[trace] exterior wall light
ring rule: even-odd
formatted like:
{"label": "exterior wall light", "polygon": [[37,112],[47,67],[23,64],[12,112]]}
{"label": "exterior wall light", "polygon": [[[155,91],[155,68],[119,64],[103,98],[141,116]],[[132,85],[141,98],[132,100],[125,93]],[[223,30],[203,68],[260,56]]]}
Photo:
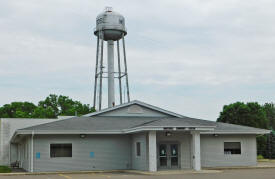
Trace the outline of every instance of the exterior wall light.
{"label": "exterior wall light", "polygon": [[166,132],[165,135],[166,136],[168,137],[172,135],[172,133],[170,132]]}
{"label": "exterior wall light", "polygon": [[86,138],[86,134],[80,134],[80,138]]}

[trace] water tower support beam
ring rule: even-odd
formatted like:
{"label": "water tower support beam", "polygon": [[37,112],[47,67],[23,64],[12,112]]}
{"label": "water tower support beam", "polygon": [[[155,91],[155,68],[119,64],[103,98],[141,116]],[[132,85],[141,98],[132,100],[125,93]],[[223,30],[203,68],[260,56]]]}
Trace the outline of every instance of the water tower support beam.
{"label": "water tower support beam", "polygon": [[108,46],[107,50],[108,56],[107,55],[108,59],[108,106],[109,108],[115,106],[115,97],[114,80],[114,41],[112,40],[108,40],[107,42]]}
{"label": "water tower support beam", "polygon": [[120,104],[122,104],[122,92],[121,77],[121,71],[120,56],[119,41],[118,39],[117,42],[117,48],[118,62],[118,69],[119,75],[118,76],[119,82],[119,86],[120,100]]}
{"label": "water tower support beam", "polygon": [[126,54],[125,45],[124,34],[124,32],[122,36],[123,45],[124,59],[124,65],[125,69],[126,81],[127,94],[128,102],[130,102],[129,86],[128,79],[127,67]]}
{"label": "water tower support beam", "polygon": [[99,110],[101,110],[102,100],[102,84],[103,70],[104,66],[103,68],[103,44],[104,40],[102,39],[104,39],[104,35],[103,31],[100,31],[99,34],[101,41],[101,47],[100,58],[101,56],[100,65],[100,84],[99,99]]}
{"label": "water tower support beam", "polygon": [[95,74],[94,87],[94,91],[93,106],[95,110],[96,104],[96,99],[97,85],[97,81],[98,73],[97,75],[98,71],[98,58],[99,44],[99,37],[97,37],[97,44],[96,59]]}

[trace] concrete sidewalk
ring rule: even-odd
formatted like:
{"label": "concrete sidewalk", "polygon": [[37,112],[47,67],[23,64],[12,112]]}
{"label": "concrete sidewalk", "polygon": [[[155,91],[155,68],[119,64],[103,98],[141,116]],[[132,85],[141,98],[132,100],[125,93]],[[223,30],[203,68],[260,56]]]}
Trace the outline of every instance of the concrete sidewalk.
{"label": "concrete sidewalk", "polygon": [[232,167],[220,167],[206,168],[204,169],[211,170],[224,170],[239,169],[260,169],[271,168],[275,168],[275,162],[273,161],[259,161],[257,165],[255,166],[238,166],[234,167],[236,166]]}
{"label": "concrete sidewalk", "polygon": [[0,176],[4,176],[23,175],[39,175],[60,174],[90,174],[119,173],[129,174],[146,175],[169,175],[190,174],[201,174],[206,173],[204,174],[215,173],[220,173],[224,171],[222,170],[231,170],[236,169],[234,170],[243,169],[262,169],[275,168],[275,162],[263,161],[265,162],[258,162],[258,166],[248,166],[242,167],[244,166],[236,167],[222,167],[208,168],[204,168],[200,171],[188,170],[163,170],[155,172],[142,171],[136,170],[111,170],[105,171],[107,170],[97,171],[83,171],[53,172],[32,172],[34,173],[28,172],[24,172],[4,173],[0,173]]}
{"label": "concrete sidewalk", "polygon": [[5,173],[0,173],[0,176],[7,176],[26,175],[43,175],[62,174],[105,174],[109,173],[126,174],[147,175],[173,175],[184,174],[209,173],[220,173],[223,171],[219,170],[203,170],[199,171],[189,170],[166,170],[154,172],[143,171],[135,170],[107,170],[109,171],[103,170],[105,171],[81,171],[55,172],[32,172],[34,173],[28,172],[23,172]]}

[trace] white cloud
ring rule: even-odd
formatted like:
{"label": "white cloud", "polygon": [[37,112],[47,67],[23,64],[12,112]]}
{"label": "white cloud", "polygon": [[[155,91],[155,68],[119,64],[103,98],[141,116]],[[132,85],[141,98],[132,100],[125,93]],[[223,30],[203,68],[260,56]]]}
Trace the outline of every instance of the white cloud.
{"label": "white cloud", "polygon": [[128,32],[126,40],[127,55],[132,98],[137,98],[195,117],[207,118],[214,120],[217,116],[223,105],[238,100],[268,102],[275,100],[272,94],[275,88],[274,53],[275,38],[274,9],[275,2],[271,0],[224,0],[209,0],[157,1],[118,1],[114,0],[96,1],[51,0],[43,1],[25,0],[27,1],[2,1],[0,8],[0,74],[1,78],[0,83],[0,105],[16,100],[28,100],[36,102],[51,93],[58,93],[67,95],[87,103],[91,102],[92,85],[94,74],[95,51],[96,39],[93,35],[93,29],[96,15],[106,6],[113,6],[115,10],[125,15]]}

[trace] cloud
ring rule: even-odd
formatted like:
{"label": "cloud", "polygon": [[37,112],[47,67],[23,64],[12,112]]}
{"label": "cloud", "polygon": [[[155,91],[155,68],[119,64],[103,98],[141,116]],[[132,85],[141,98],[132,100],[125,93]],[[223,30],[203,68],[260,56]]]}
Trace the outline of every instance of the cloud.
{"label": "cloud", "polygon": [[209,0],[157,1],[120,1],[98,0],[94,1],[84,0],[80,1],[66,0],[48,0],[39,2],[32,0],[23,1],[9,1],[1,2],[0,11],[0,77],[0,105],[16,100],[27,100],[36,102],[42,99],[50,93],[56,93],[68,95],[85,103],[91,103],[93,87],[96,41],[93,31],[97,14],[101,12],[105,6],[111,6],[125,16],[128,33],[126,37],[127,58],[132,99],[139,99],[190,116],[215,120],[224,105],[238,100],[245,101],[258,101],[262,103],[275,100],[273,93],[275,81],[274,61],[275,27],[274,21],[275,13],[273,9],[275,2],[271,0],[249,0],[244,1],[236,0]]}

